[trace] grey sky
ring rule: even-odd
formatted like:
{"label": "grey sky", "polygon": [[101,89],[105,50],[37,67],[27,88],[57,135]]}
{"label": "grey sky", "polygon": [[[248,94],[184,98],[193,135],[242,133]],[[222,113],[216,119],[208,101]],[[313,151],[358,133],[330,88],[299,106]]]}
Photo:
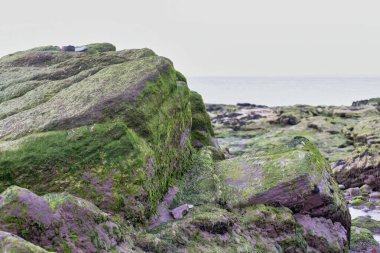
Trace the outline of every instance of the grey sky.
{"label": "grey sky", "polygon": [[42,45],[82,44],[107,41],[116,45],[118,49],[145,47],[151,48],[159,54],[171,58],[178,69],[187,75],[223,75],[227,76],[240,75],[380,75],[380,1],[376,0],[229,0],[109,0],[105,1],[93,0],[89,1],[69,0],[60,1],[44,0],[1,0],[0,15],[0,56],[20,50]]}

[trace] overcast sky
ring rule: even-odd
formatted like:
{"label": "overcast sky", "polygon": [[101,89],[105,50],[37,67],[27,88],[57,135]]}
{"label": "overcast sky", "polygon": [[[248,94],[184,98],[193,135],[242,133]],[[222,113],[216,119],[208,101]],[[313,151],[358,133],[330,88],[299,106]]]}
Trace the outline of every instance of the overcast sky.
{"label": "overcast sky", "polygon": [[82,44],[107,41],[116,45],[118,49],[148,47],[160,54],[173,60],[177,69],[189,76],[210,75],[239,76],[270,75],[380,75],[380,0],[227,0],[109,0],[105,1],[93,0],[89,1],[69,0],[58,1],[46,0],[1,0],[0,11],[0,56],[21,50],[43,45]]}

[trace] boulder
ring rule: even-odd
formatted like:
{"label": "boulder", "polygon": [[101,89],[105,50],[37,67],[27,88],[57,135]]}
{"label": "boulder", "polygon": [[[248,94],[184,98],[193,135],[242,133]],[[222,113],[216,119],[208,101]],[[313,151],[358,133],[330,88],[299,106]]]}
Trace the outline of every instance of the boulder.
{"label": "boulder", "polygon": [[345,192],[347,192],[351,198],[359,196],[361,196],[361,192],[359,188],[357,187],[353,188],[350,188],[345,190]]}
{"label": "boulder", "polygon": [[376,234],[380,234],[380,221],[374,220],[369,216],[360,216],[352,220],[352,225],[356,227],[363,228],[365,228],[369,230],[373,233]]}
{"label": "boulder", "polygon": [[0,231],[0,252],[4,252],[5,253],[9,252],[22,253],[47,253],[49,252],[31,243],[26,241],[20,237],[17,236],[3,231]]}
{"label": "boulder", "polygon": [[282,114],[278,119],[278,123],[284,125],[297,125],[300,121],[300,119],[294,115],[288,114]]}
{"label": "boulder", "polygon": [[126,240],[127,235],[122,230],[119,224],[112,221],[108,214],[103,212],[93,204],[87,201],[65,193],[61,194],[50,194],[40,197],[25,189],[14,186],[9,188],[0,195],[0,230],[19,235],[30,242],[48,250],[78,252],[108,252],[111,250],[117,250],[117,252],[131,252],[124,248],[131,248]]}
{"label": "boulder", "polygon": [[380,252],[380,246],[378,242],[374,239],[373,235],[368,229],[364,228],[360,228],[353,226],[351,229],[351,238],[350,249],[350,253],[375,253]]}
{"label": "boulder", "polygon": [[297,214],[295,217],[297,222],[301,225],[304,231],[304,236],[308,244],[308,252],[335,253],[345,252],[341,250],[344,250],[348,244],[347,237],[347,232],[345,228],[339,222],[335,222],[335,223],[328,219],[321,217],[313,218],[308,215],[301,215]]}
{"label": "boulder", "polygon": [[336,179],[340,184],[344,184],[348,188],[360,187],[364,185],[368,185],[371,189],[375,190],[380,190],[380,154],[376,146],[372,146],[368,148],[363,146],[354,152],[353,156],[343,161],[340,161],[333,164],[333,172]]}
{"label": "boulder", "polygon": [[[114,46],[102,43],[87,45],[88,52],[77,54],[70,54],[57,50],[53,47],[44,47],[16,53],[0,58],[0,192],[12,185],[17,185],[28,189],[41,195],[51,192],[67,192],[91,201],[103,210],[120,214],[134,223],[144,223],[157,209],[157,204],[167,190],[169,181],[184,172],[190,162],[192,126],[191,95],[184,78],[175,70],[171,61],[155,54],[151,49],[141,49],[114,51]],[[211,140],[211,130],[209,126],[202,135],[207,140]]]}
{"label": "boulder", "polygon": [[339,189],[338,185],[331,176],[331,169],[329,165],[315,146],[305,138],[301,137],[296,137],[287,144],[276,149],[248,154],[217,163],[218,171],[224,183],[224,201],[227,206],[234,207],[246,207],[256,203],[270,204],[276,206],[280,205],[290,208],[293,212],[301,214],[307,214],[313,217],[323,217],[330,220],[335,223],[339,222],[348,233],[350,226],[350,215],[342,193]]}
{"label": "boulder", "polygon": [[179,220],[177,219],[182,219],[184,215],[188,214],[188,213],[190,209],[188,204],[185,204],[181,205],[177,207],[170,211],[170,213],[174,219]]}
{"label": "boulder", "polygon": [[75,52],[75,46],[69,45],[67,46],[62,46],[62,51],[69,52]]}

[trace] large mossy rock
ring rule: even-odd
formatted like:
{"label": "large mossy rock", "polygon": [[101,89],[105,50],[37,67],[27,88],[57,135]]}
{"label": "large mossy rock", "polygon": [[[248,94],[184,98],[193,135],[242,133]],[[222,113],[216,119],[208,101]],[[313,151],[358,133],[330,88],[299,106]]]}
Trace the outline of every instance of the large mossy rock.
{"label": "large mossy rock", "polygon": [[[57,47],[43,47],[13,54],[0,59],[0,192],[12,185],[18,185],[41,195],[51,192],[68,192],[91,201],[99,207],[109,212],[122,214],[134,222],[143,222],[156,210],[158,202],[165,192],[171,180],[186,170],[192,150],[191,139],[192,116],[190,92],[182,75],[175,70],[171,61],[163,57],[157,56],[151,49],[139,49],[116,51],[109,44],[95,44],[91,45],[97,53],[75,53],[58,51]],[[211,131],[207,128],[207,135]]]}
{"label": "large mossy rock", "polygon": [[311,215],[313,217],[323,217],[342,224],[346,231],[349,231],[350,225],[350,215],[343,196],[339,189],[337,184],[331,176],[331,169],[328,163],[314,145],[309,141],[302,137],[296,137],[286,145],[270,150],[248,154],[218,163],[218,171],[224,183],[224,200],[227,206],[236,207],[246,207],[256,203],[260,203],[285,206],[291,209],[295,213]]}

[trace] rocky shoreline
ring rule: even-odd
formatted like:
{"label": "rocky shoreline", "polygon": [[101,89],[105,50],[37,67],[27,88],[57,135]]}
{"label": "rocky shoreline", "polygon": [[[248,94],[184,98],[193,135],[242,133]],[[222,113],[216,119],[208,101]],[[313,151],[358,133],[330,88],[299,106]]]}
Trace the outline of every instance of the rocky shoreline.
{"label": "rocky shoreline", "polygon": [[[318,107],[306,106],[270,107],[247,104],[231,105],[205,105],[200,95],[188,89],[186,77],[176,70],[169,59],[156,55],[151,49],[134,49],[118,51],[109,42],[88,45],[91,49],[84,52],[65,52],[54,46],[41,47],[11,54],[0,59],[0,252],[62,252],[67,253],[94,252],[259,252],[319,252],[324,253],[359,252],[380,253],[378,238],[380,227],[376,221],[379,208],[379,168],[380,122],[379,99],[358,102],[348,107]],[[351,208],[372,217],[356,217]]]}
{"label": "rocky shoreline", "polygon": [[337,180],[340,189],[344,190],[344,196],[350,210],[353,224],[351,228],[351,252],[378,252],[380,240],[379,228],[380,214],[380,164],[379,133],[380,109],[379,99],[353,102],[352,106],[313,106],[301,105],[282,107],[269,107],[244,103],[235,105],[220,105],[210,104],[206,106],[211,117],[214,128],[222,148],[228,157],[239,157],[251,152],[260,152],[269,148],[271,149],[283,143],[288,139],[297,136],[302,136],[312,140],[326,158],[332,169],[332,176]]}

